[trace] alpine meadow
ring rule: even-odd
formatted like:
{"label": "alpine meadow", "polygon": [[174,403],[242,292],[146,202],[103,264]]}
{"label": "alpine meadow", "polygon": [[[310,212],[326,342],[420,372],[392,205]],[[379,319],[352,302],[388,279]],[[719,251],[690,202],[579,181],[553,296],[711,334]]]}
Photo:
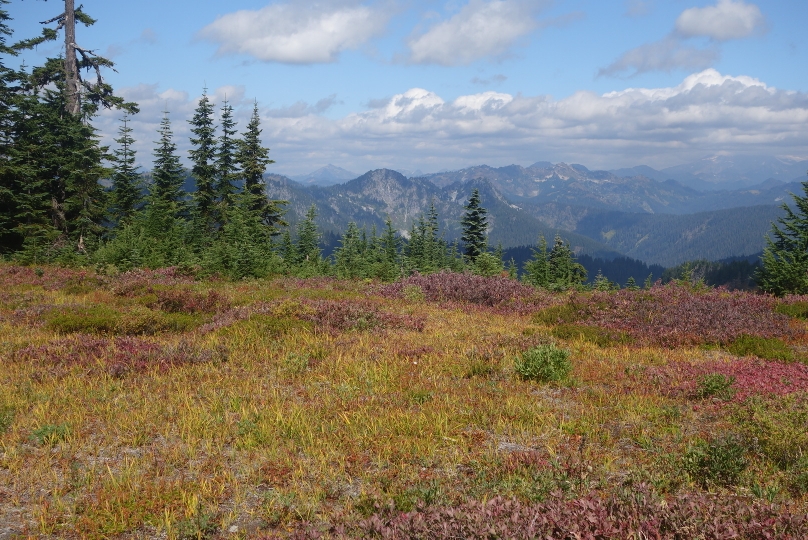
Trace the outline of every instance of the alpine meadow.
{"label": "alpine meadow", "polygon": [[[808,80],[778,72],[783,57],[793,69],[805,54],[803,4],[772,7],[736,0],[688,0],[688,5],[638,0],[618,3],[516,0],[435,1],[239,0],[229,6],[192,3],[54,2],[0,3],[0,539],[667,539],[808,539]],[[756,72],[790,91],[748,75],[722,75],[717,69]]]}

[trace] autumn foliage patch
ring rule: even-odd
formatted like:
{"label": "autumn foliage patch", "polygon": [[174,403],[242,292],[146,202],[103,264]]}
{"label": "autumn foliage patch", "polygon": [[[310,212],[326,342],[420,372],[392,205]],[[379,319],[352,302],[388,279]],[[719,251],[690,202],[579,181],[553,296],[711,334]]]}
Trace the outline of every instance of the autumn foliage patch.
{"label": "autumn foliage patch", "polygon": [[430,302],[468,304],[497,308],[508,311],[528,313],[552,303],[552,296],[545,291],[539,291],[532,287],[506,277],[498,276],[488,277],[465,273],[440,272],[426,275],[414,275],[379,289],[379,293],[385,297],[406,298],[408,292],[417,287],[422,293],[425,300]]}
{"label": "autumn foliage patch", "polygon": [[704,493],[685,493],[667,500],[655,497],[646,485],[630,487],[623,493],[606,498],[594,494],[569,500],[558,495],[543,503],[533,504],[497,497],[485,502],[472,501],[453,507],[441,506],[421,507],[411,512],[391,515],[375,514],[362,523],[363,536],[372,538],[401,539],[421,538],[440,539],[460,538],[473,539],[505,538],[514,539],[553,538],[605,539],[609,538],[702,539],[759,539],[764,538],[795,539],[808,537],[808,516],[790,511],[787,507],[736,497],[712,495]]}
{"label": "autumn foliage patch", "polygon": [[776,301],[773,297],[742,292],[732,292],[720,289],[697,290],[690,287],[672,283],[641,291],[624,290],[613,292],[597,292],[576,295],[569,300],[571,307],[563,315],[568,319],[571,312],[578,321],[628,333],[638,344],[673,348],[705,344],[729,344],[744,335],[751,335],[769,338],[793,339],[802,333],[791,326],[789,316],[775,312]]}
{"label": "autumn foliage patch", "polygon": [[227,352],[226,348],[204,349],[183,342],[173,345],[164,345],[140,338],[132,337],[120,337],[112,339],[106,339],[85,335],[78,335],[74,337],[59,339],[45,345],[25,347],[14,354],[14,360],[34,362],[44,371],[59,375],[67,372],[74,368],[79,368],[91,373],[105,373],[117,377],[132,373],[151,371],[164,372],[171,368],[184,365],[227,360]]}
{"label": "autumn foliage patch", "polygon": [[808,391],[808,366],[800,363],[786,363],[767,361],[752,357],[747,357],[728,361],[711,361],[695,364],[683,362],[671,363],[661,367],[650,367],[646,373],[667,396],[697,396],[702,393],[698,385],[707,377],[721,375],[727,380],[731,380],[732,400],[740,402],[754,395],[766,395],[781,396],[799,392]]}

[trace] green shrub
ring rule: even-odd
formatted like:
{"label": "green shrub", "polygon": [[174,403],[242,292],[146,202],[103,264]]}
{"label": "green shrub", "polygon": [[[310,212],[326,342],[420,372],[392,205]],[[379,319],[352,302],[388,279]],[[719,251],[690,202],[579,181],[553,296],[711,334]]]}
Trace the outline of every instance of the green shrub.
{"label": "green shrub", "polygon": [[633,341],[629,335],[623,332],[603,328],[595,326],[589,326],[570,324],[562,324],[555,327],[551,330],[551,334],[559,339],[568,340],[573,340],[578,339],[595,344],[601,347],[605,347],[628,344]]}
{"label": "green shrub", "polygon": [[767,338],[744,334],[731,343],[727,348],[728,351],[737,356],[756,356],[763,359],[773,360],[790,361],[794,360],[794,353],[783,341],[777,338]]}
{"label": "green shrub", "polygon": [[758,451],[782,469],[790,469],[800,464],[808,452],[808,400],[805,395],[790,395],[768,399],[754,398],[747,401],[742,408],[738,408],[733,414],[732,419],[739,429],[744,438],[754,443]]}
{"label": "green shrub", "polygon": [[120,335],[149,335],[167,332],[181,333],[193,330],[205,322],[207,318],[200,314],[178,313],[166,313],[140,306],[136,306],[128,312],[122,315],[116,322],[113,332]]}
{"label": "green shrub", "polygon": [[515,370],[523,380],[534,380],[542,382],[563,381],[568,377],[572,369],[568,351],[557,348],[554,344],[536,346],[524,352],[515,360]]}
{"label": "green shrub", "polygon": [[38,444],[43,445],[53,446],[66,439],[70,433],[70,428],[68,424],[60,424],[56,425],[52,424],[46,424],[33,431],[32,437]]}
{"label": "green shrub", "polygon": [[796,302],[791,304],[780,303],[775,308],[775,312],[787,315],[794,318],[804,319],[808,319],[808,302]]}
{"label": "green shrub", "polygon": [[712,397],[716,397],[725,400],[731,400],[734,396],[736,391],[732,387],[735,381],[735,377],[726,375],[719,373],[713,373],[702,376],[699,380],[697,388],[694,396],[702,399]]}
{"label": "green shrub", "polygon": [[64,333],[114,333],[116,325],[121,317],[121,313],[110,308],[105,305],[86,307],[70,306],[55,308],[44,315],[47,328]]}
{"label": "green shrub", "polygon": [[584,314],[581,311],[582,307],[572,303],[566,303],[566,304],[550,306],[536,313],[533,318],[533,323],[549,326],[560,324],[573,323],[577,322],[584,318]]}
{"label": "green shrub", "polygon": [[425,296],[422,287],[416,284],[410,284],[404,286],[402,291],[402,295],[406,300],[416,302],[425,301]]}
{"label": "green shrub", "polygon": [[692,480],[705,488],[711,485],[722,486],[732,486],[737,484],[740,476],[747,467],[746,450],[736,437],[731,436],[717,439],[710,442],[702,442],[690,448],[683,458],[683,467]]}

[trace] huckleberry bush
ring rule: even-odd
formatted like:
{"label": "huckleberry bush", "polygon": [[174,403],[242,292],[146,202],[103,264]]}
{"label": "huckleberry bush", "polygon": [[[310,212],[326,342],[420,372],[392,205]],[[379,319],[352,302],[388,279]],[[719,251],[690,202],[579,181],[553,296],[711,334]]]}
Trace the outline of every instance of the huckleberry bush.
{"label": "huckleberry bush", "polygon": [[520,377],[525,380],[533,380],[541,382],[556,382],[565,381],[572,369],[568,350],[557,348],[553,343],[532,348],[522,353],[515,361],[515,370]]}

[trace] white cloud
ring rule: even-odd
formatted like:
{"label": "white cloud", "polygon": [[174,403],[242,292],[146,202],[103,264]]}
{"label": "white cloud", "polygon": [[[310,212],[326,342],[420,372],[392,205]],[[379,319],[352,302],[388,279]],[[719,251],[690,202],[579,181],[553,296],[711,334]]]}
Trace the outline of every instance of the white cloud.
{"label": "white cloud", "polygon": [[700,8],[689,8],[682,12],[676,21],[676,31],[682,35],[689,37],[693,36],[708,37],[717,41],[724,41],[745,38],[762,29],[764,25],[764,19],[758,7],[753,4],[747,4],[740,0],[718,0],[717,5]]}
{"label": "white cloud", "polygon": [[598,76],[612,76],[633,70],[633,75],[651,71],[661,71],[670,72],[676,69],[703,69],[713,64],[719,58],[719,52],[717,48],[711,47],[703,49],[687,45],[681,40],[674,36],[669,36],[659,41],[645,44],[628,51],[608,66],[599,70]]}
{"label": "white cloud", "polygon": [[[576,162],[607,168],[643,163],[660,168],[698,159],[709,153],[726,152],[801,156],[807,159],[804,142],[808,137],[808,94],[776,89],[753,77],[727,75],[708,69],[685,78],[677,86],[658,88],[631,88],[599,95],[585,90],[557,101],[547,96],[522,96],[488,91],[447,100],[426,89],[414,88],[377,103],[374,108],[334,119],[324,117],[320,105],[297,104],[286,108],[261,109],[263,138],[277,164],[271,169],[291,174],[310,172],[313,164],[333,163],[358,172],[380,167],[433,170],[487,163],[491,165],[526,164],[541,160]],[[158,92],[155,87],[145,86],[121,91],[122,95],[141,104],[142,112],[132,120],[137,140],[147,142],[139,150],[138,160],[150,167],[152,143],[166,101],[168,105],[181,155],[187,156],[187,124],[197,100],[175,91]],[[107,143],[117,126],[113,119],[121,115],[107,112],[102,114],[100,127]],[[242,129],[253,104],[246,103],[235,111]]]}
{"label": "white cloud", "polygon": [[384,30],[391,14],[382,9],[359,5],[325,5],[299,1],[286,4],[270,4],[258,10],[241,10],[220,17],[199,32],[199,37],[219,44],[218,54],[245,54],[262,61],[301,64],[334,62],[342,50],[357,48]]}
{"label": "white cloud", "polygon": [[537,28],[538,24],[533,15],[534,7],[529,3],[517,0],[472,0],[450,19],[435,24],[424,33],[410,37],[408,44],[410,51],[409,61],[415,63],[438,64],[446,66],[465,65],[483,58],[500,56],[507,52],[516,40]]}
{"label": "white cloud", "polygon": [[[764,28],[765,21],[758,7],[753,4],[747,4],[740,0],[718,0],[717,5],[700,8],[689,8],[682,12],[676,20],[674,31],[664,38],[658,41],[641,45],[626,52],[608,66],[599,70],[598,76],[616,76],[628,72],[630,76],[651,71],[664,71],[668,72],[678,69],[703,69],[714,64],[720,56],[720,50],[716,42],[745,38]],[[695,37],[709,37],[714,43],[704,49],[688,44],[688,39]]]}

